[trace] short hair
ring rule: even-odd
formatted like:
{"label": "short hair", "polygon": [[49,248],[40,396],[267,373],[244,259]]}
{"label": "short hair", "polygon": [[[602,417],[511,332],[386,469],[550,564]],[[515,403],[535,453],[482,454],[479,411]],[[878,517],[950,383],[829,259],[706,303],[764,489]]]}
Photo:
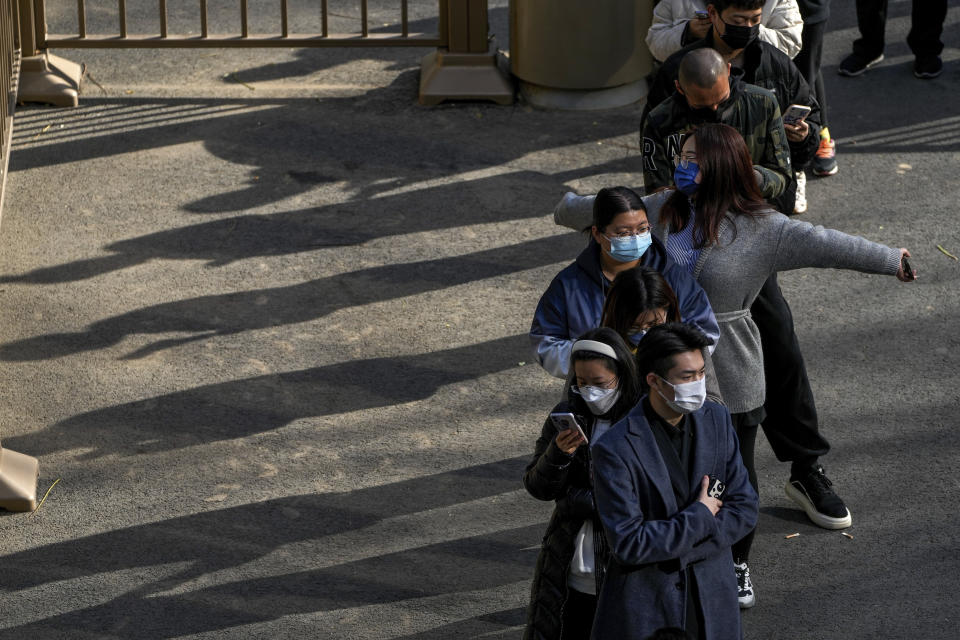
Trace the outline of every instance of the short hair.
{"label": "short hair", "polygon": [[601,189],[596,195],[593,205],[593,225],[602,232],[612,221],[619,214],[631,211],[647,211],[642,199],[634,190],[621,186]]}
{"label": "short hair", "polygon": [[713,5],[716,11],[720,13],[731,7],[743,10],[751,10],[762,9],[767,0],[708,0],[707,5]]}
{"label": "short hair", "polygon": [[[612,348],[617,356],[616,360],[598,352],[583,350],[572,352],[570,362],[569,382],[572,387],[576,380],[575,363],[580,361],[599,360],[608,370],[617,375],[620,397],[607,414],[615,421],[627,414],[639,401],[641,393],[636,361],[622,338],[610,328],[597,328],[584,333],[578,340],[592,340],[606,344]],[[570,402],[582,412],[589,411],[578,394],[570,393]]]}
{"label": "short hair", "polygon": [[695,86],[705,89],[713,88],[719,80],[729,78],[728,64],[716,50],[710,47],[701,47],[687,53],[681,60],[678,71],[678,83],[683,87]]}
{"label": "short hair", "polygon": [[639,265],[633,268],[623,271],[616,276],[607,294],[603,309],[601,324],[615,330],[627,341],[630,328],[638,316],[643,313],[663,308],[666,308],[666,321],[680,321],[679,304],[676,294],[660,272],[648,266]]}
{"label": "short hair", "polygon": [[665,380],[670,370],[675,366],[674,356],[678,354],[693,351],[701,351],[711,344],[707,337],[697,328],[688,324],[677,322],[672,322],[656,326],[651,328],[640,342],[636,354],[636,358],[641,384],[646,388],[646,376],[652,372]]}

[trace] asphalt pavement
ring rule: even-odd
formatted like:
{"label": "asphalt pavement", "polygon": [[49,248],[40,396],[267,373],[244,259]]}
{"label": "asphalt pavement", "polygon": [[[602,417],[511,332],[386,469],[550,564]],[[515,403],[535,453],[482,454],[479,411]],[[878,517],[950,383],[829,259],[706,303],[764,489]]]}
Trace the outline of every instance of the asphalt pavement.
{"label": "asphalt pavement", "polygon": [[[585,239],[553,224],[550,211],[563,192],[639,182],[637,131],[641,105],[600,112],[566,113],[474,103],[422,108],[416,102],[420,50],[64,51],[59,54],[87,65],[90,74],[77,109],[19,108],[0,232],[0,433],[5,447],[40,458],[40,493],[61,479],[36,514],[0,514],[0,638],[300,638],[403,639],[520,637],[534,563],[551,506],[528,497],[519,481],[542,423],[562,387],[535,364],[526,335],[536,302],[552,277],[576,255]],[[958,446],[960,264],[939,249],[960,256],[960,228],[955,221],[960,169],[960,7],[953,1],[947,20],[944,75],[934,80],[915,80],[905,39],[910,3],[891,3],[886,61],[860,78],[840,78],[835,71],[856,33],[852,3],[835,3],[823,56],[832,130],[839,143],[839,174],[808,181],[809,221],[911,250],[919,282],[848,272],[803,270],[782,275],[832,452],[821,461],[854,515],[848,536],[814,527],[782,492],[789,471],[760,439],[761,519],[751,563],[758,604],[742,616],[748,639],[952,639],[960,636],[954,593],[960,568]],[[507,0],[495,0],[489,21],[501,47],[509,49]],[[371,2],[371,24],[395,21],[385,2]],[[60,25],[74,4],[49,2],[52,25]],[[348,26],[358,11],[346,3],[331,3]],[[418,5],[414,18],[429,31],[430,12]],[[88,20],[109,22],[100,8]]]}

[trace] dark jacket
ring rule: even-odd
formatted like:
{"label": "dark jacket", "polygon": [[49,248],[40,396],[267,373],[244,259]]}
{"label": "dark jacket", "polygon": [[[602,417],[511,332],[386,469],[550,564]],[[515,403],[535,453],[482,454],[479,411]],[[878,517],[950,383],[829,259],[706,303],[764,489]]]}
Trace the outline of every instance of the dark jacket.
{"label": "dark jacket", "polygon": [[[553,280],[539,301],[530,330],[530,337],[538,361],[549,374],[565,379],[568,372],[571,344],[587,331],[599,327],[606,294],[610,284],[602,273],[600,258],[601,247],[592,239],[573,263],[561,271]],[[719,327],[704,292],[687,271],[669,258],[663,245],[656,237],[639,262],[660,272],[676,294],[682,318],[702,331],[715,346],[719,334]]]}
{"label": "dark jacket", "polygon": [[[771,91],[777,100],[782,115],[792,103],[809,106],[813,109],[805,120],[810,126],[810,132],[804,140],[799,142],[788,141],[792,164],[795,170],[805,167],[814,157],[819,144],[819,136],[821,128],[821,110],[808,84],[790,58],[775,46],[757,39],[745,48],[743,56],[742,81]],[[670,97],[675,91],[675,85],[681,60],[689,52],[696,49],[713,46],[714,39],[712,29],[706,37],[687,46],[669,57],[660,68],[649,91],[643,117],[654,107]]]}
{"label": "dark jacket", "polygon": [[[580,446],[572,457],[560,450],[555,443],[557,431],[548,416],[537,441],[533,458],[527,467],[523,479],[524,486],[533,497],[546,501],[555,500],[556,505],[544,536],[533,579],[524,640],[555,640],[561,637],[562,610],[568,594],[567,579],[569,566],[574,554],[576,537],[585,520],[589,518],[594,520],[594,544],[598,591],[607,557],[606,546],[602,536],[602,529],[593,504],[589,446]],[[596,418],[580,403],[563,402],[554,407],[553,412],[573,412],[591,442]]]}
{"label": "dark jacket", "polygon": [[[737,584],[730,547],[757,524],[758,498],[750,484],[739,453],[738,443],[727,409],[710,402],[688,416],[693,428],[694,446],[687,501],[679,504],[665,463],[640,403],[592,447],[594,466],[594,496],[611,556],[598,600],[592,638],[642,640],[663,626],[684,627],[687,585],[683,581],[688,566],[693,574],[703,610],[704,634],[708,640],[737,640],[741,639]],[[726,485],[721,497],[723,505],[716,517],[697,499],[702,476],[713,475]]]}
{"label": "dark jacket", "polygon": [[[761,175],[760,193],[777,209],[788,214],[793,212],[796,189],[796,182],[790,156],[790,148],[787,140],[777,99],[770,91],[741,81],[742,70],[734,69],[730,76],[731,96],[718,111],[719,121],[738,130],[744,138],[755,168]],[[675,93],[652,109],[645,120],[642,131],[642,149],[644,184],[647,193],[673,184],[674,156],[679,154],[685,136],[702,122],[697,120],[682,94]]]}

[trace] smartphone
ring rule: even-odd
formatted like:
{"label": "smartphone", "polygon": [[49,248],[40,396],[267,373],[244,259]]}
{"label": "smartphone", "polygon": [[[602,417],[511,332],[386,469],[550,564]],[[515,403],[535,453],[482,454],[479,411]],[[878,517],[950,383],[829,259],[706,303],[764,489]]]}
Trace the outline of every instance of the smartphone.
{"label": "smartphone", "polygon": [[718,499],[720,499],[725,489],[725,484],[715,476],[711,475],[709,477],[709,483],[707,491],[708,496]]}
{"label": "smartphone", "polygon": [[551,413],[550,418],[558,432],[570,429],[576,429],[583,439],[585,443],[589,442],[583,430],[577,422],[575,416],[571,413]]}
{"label": "smartphone", "polygon": [[908,280],[914,280],[915,278],[914,273],[911,266],[906,257],[907,256],[902,256],[901,263],[902,268],[905,275]]}
{"label": "smartphone", "polygon": [[812,108],[808,106],[796,104],[791,104],[783,115],[783,124],[796,125],[804,121],[812,110]]}
{"label": "smartphone", "polygon": [[709,18],[709,14],[707,11],[703,10],[697,10],[699,11],[695,11],[695,17],[700,18],[698,19],[704,20]]}

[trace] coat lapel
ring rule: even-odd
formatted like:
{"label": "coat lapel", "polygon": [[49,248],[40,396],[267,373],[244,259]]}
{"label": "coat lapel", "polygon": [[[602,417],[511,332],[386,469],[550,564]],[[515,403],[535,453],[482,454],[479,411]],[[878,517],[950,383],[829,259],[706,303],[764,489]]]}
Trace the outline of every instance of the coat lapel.
{"label": "coat lapel", "polygon": [[629,442],[640,462],[642,469],[657,489],[667,509],[668,514],[676,513],[678,509],[674,493],[667,468],[660,453],[656,440],[642,410],[628,417],[628,432],[633,436]]}
{"label": "coat lapel", "polygon": [[[699,491],[703,476],[712,474],[717,467],[716,462],[719,451],[719,446],[717,430],[713,428],[711,417],[708,413],[712,409],[704,409],[688,415],[694,435],[694,448],[692,454],[691,474],[689,479],[691,492],[694,496]],[[719,478],[720,482],[727,483],[727,478]]]}

